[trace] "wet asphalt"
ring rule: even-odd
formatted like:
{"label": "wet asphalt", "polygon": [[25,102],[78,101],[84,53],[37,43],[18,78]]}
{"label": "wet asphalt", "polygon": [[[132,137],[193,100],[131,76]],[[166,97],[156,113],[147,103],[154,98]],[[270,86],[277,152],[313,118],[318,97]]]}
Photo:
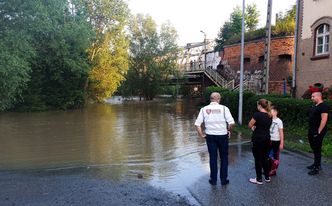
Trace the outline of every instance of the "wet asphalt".
{"label": "wet asphalt", "polygon": [[18,173],[14,172],[0,172],[0,205],[3,206],[88,206],[151,206],[155,205],[168,206],[172,205],[177,206],[183,206],[190,205],[187,199],[178,195],[170,193],[160,189],[152,187],[143,181],[134,180],[126,181],[116,181],[94,175],[90,175],[90,172],[82,172],[82,170],[78,173],[76,171],[68,173],[68,171],[62,174],[51,172],[43,172],[27,171]]}
{"label": "wet asphalt", "polygon": [[187,188],[192,196],[198,201],[200,205],[206,206],[229,205],[251,206],[264,205],[300,205],[304,206],[308,205],[332,205],[332,165],[325,163],[322,165],[323,169],[317,176],[311,176],[307,174],[309,170],[305,167],[312,163],[313,159],[311,154],[302,154],[286,151],[281,152],[280,165],[278,169],[277,176],[272,177],[272,182],[261,185],[256,185],[249,182],[249,178],[255,177],[254,160],[250,152],[243,153],[237,158],[236,162],[232,162],[229,166],[229,176],[230,184],[222,187],[219,181],[216,187],[208,184],[209,175],[201,177],[196,183]]}
{"label": "wet asphalt", "polygon": [[229,172],[230,185],[221,186],[219,181],[216,187],[208,184],[209,174],[204,174],[191,185],[186,188],[191,196],[187,199],[196,199],[189,202],[185,197],[156,188],[139,179],[133,180],[111,180],[106,176],[104,171],[99,173],[98,169],[79,168],[65,171],[0,171],[0,206],[7,206],[21,205],[26,206],[56,206],[60,205],[81,206],[89,205],[93,206],[104,205],[118,206],[122,205],[131,206],[140,205],[149,206],[170,205],[174,206],[201,205],[205,206],[234,205],[246,206],[253,205],[309,205],[332,205],[332,165],[326,163],[322,164],[323,170],[317,176],[308,176],[306,166],[311,164],[313,160],[311,154],[302,154],[286,151],[282,152],[277,176],[273,177],[271,183],[265,183],[261,185],[256,185],[249,183],[248,179],[255,176],[253,157],[249,150],[239,152],[236,158],[230,159]]}

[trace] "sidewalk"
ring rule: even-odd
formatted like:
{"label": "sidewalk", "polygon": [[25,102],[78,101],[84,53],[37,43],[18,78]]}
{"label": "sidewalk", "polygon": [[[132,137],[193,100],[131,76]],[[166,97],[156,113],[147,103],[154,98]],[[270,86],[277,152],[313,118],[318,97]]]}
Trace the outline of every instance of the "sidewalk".
{"label": "sidewalk", "polygon": [[326,164],[322,165],[323,170],[317,176],[311,176],[306,173],[310,170],[305,168],[313,162],[313,158],[308,157],[303,155],[287,151],[282,151],[280,164],[277,176],[272,177],[271,183],[265,183],[262,185],[257,185],[249,183],[248,178],[255,177],[254,160],[250,151],[241,153],[235,160],[230,162],[229,169],[229,176],[230,184],[226,186],[221,186],[219,181],[216,187],[208,184],[209,175],[204,176],[188,188],[193,197],[203,206],[226,205],[276,205],[300,205],[304,206],[308,205],[332,205],[332,165]]}

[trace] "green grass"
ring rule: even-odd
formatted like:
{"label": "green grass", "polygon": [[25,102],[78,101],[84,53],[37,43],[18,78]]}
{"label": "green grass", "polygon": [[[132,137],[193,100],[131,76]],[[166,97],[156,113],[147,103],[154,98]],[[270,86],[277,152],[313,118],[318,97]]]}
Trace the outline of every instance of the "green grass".
{"label": "green grass", "polygon": [[244,136],[247,137],[251,137],[251,135],[252,131],[245,125],[236,125],[236,126],[233,131],[236,133],[240,133]]}
{"label": "green grass", "polygon": [[[309,153],[312,152],[307,137],[307,128],[301,127],[296,127],[290,126],[284,129],[285,135],[285,149],[287,149],[293,151],[305,152]],[[328,131],[327,135],[324,138],[322,149],[322,154],[323,156],[328,158],[327,160],[328,162],[332,162],[332,131]],[[234,132],[237,133],[241,132],[243,136],[248,137],[252,136],[251,135],[251,130],[245,125],[239,126],[241,125],[237,125],[234,129]]]}

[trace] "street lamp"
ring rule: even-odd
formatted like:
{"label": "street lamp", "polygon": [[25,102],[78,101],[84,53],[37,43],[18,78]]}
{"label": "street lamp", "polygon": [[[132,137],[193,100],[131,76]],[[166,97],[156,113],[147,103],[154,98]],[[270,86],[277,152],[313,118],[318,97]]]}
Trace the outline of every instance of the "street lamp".
{"label": "street lamp", "polygon": [[205,32],[201,30],[200,32],[204,34],[204,42],[206,42],[206,33]]}
{"label": "street lamp", "polygon": [[204,55],[204,70],[206,66],[206,56],[207,48],[206,33],[204,31],[200,30],[200,32],[204,34],[204,47],[203,51]]}
{"label": "street lamp", "polygon": [[240,78],[239,95],[239,100],[238,117],[238,121],[239,125],[242,125],[243,101],[243,79],[244,61],[244,34],[245,26],[244,22],[245,14],[245,0],[243,0],[242,11],[242,24],[241,41],[241,54],[240,71]]}

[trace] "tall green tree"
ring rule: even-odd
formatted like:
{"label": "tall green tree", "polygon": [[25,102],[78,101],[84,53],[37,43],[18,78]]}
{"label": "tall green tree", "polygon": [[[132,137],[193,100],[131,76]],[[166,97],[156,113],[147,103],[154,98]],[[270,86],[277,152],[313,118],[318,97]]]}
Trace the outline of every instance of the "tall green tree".
{"label": "tall green tree", "polygon": [[260,15],[258,10],[257,9],[257,5],[255,4],[249,4],[251,5],[247,5],[246,9],[245,18],[245,22],[247,31],[252,31],[256,29],[259,22],[259,17]]}
{"label": "tall green tree", "polygon": [[46,0],[48,1],[34,0],[25,1],[19,0],[1,1],[0,5],[1,25],[0,37],[1,63],[0,75],[1,83],[1,109],[7,109],[14,106],[30,110],[55,109],[61,108],[64,109],[76,107],[84,103],[83,95],[84,87],[84,82],[88,74],[89,66],[87,55],[87,49],[90,44],[90,40],[92,36],[92,30],[85,15],[84,7],[75,0]]}
{"label": "tall green tree", "polygon": [[91,64],[91,71],[85,83],[85,88],[89,93],[90,98],[97,101],[102,102],[116,91],[125,77],[128,67],[128,50],[129,46],[128,39],[125,33],[125,26],[127,25],[129,16],[129,10],[127,4],[122,0],[81,0],[85,5],[88,11],[89,18],[88,19],[90,23],[93,27],[96,34],[95,38],[89,49],[89,57]]}
{"label": "tall green tree", "polygon": [[29,62],[30,59],[35,56],[35,50],[31,42],[31,36],[29,32],[30,27],[33,20],[32,16],[33,12],[31,2],[14,0],[12,1],[1,1],[0,4],[0,74],[0,111],[13,107],[13,105],[21,99],[22,92],[25,89],[30,77],[31,66]]}
{"label": "tall green tree", "polygon": [[86,20],[87,18],[83,5],[80,5],[78,1],[56,0],[41,1],[33,0],[40,6],[36,13],[35,18],[38,19],[31,32],[33,37],[33,44],[36,51],[36,57],[30,60],[32,70],[30,74],[31,79],[24,94],[24,102],[21,106],[27,109],[48,109],[59,108],[64,109],[73,108],[84,104],[84,83],[90,68],[87,52],[93,32],[91,27]]}
{"label": "tall green tree", "polygon": [[[242,29],[242,9],[238,6],[233,9],[233,11],[230,15],[230,19],[224,23],[224,24],[220,29],[218,35],[216,39],[216,43],[215,50],[219,51],[223,49],[223,47],[232,36],[238,35],[241,33]],[[246,31],[250,31],[256,29],[258,24],[259,19],[259,15],[260,15],[258,10],[256,4],[251,4],[246,7],[245,18],[245,26]]]}
{"label": "tall green tree", "polygon": [[130,69],[129,69],[126,81],[122,84],[122,91],[128,95],[138,95],[148,100],[152,99],[156,94],[160,88],[160,83],[168,78],[172,74],[173,74],[176,68],[176,63],[178,48],[176,42],[178,36],[176,30],[169,22],[162,25],[159,33],[155,22],[150,16],[146,16],[139,14],[132,19],[129,27],[131,40],[130,47]]}

